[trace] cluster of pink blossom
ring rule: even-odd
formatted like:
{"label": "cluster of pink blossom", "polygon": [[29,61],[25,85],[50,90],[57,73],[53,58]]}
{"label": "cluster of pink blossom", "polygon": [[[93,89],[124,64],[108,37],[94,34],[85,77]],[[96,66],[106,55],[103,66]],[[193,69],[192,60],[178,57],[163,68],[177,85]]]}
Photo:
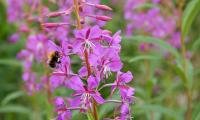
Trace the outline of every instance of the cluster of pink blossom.
{"label": "cluster of pink blossom", "polygon": [[34,33],[35,34],[38,29],[37,27],[33,27],[33,24],[36,24],[41,22],[42,20],[42,16],[43,16],[48,13],[48,9],[47,7],[43,5],[44,6],[39,7],[41,3],[39,0],[19,0],[21,1],[15,0],[7,0],[7,18],[9,23],[14,24],[17,26],[17,30],[16,33],[12,34],[10,37],[10,42],[15,43],[24,35],[26,35],[26,36]]}
{"label": "cluster of pink blossom", "polygon": [[[29,2],[18,3],[14,0],[10,0],[9,3],[8,15],[9,19],[19,19],[19,22],[23,24],[28,32],[26,44],[26,49],[21,51],[17,56],[24,61],[24,71],[23,78],[30,94],[42,89],[43,88],[47,89],[48,94],[51,94],[56,89],[60,87],[64,87],[68,90],[72,90],[75,92],[69,97],[58,97],[54,98],[56,111],[58,115],[56,119],[60,120],[71,119],[72,115],[72,110],[78,110],[84,113],[91,113],[95,120],[98,120],[97,105],[105,104],[109,102],[113,102],[117,104],[117,107],[121,107],[119,115],[113,119],[123,120],[131,118],[130,104],[134,103],[133,102],[134,89],[126,84],[132,81],[133,77],[131,72],[122,72],[121,70],[123,66],[119,56],[121,49],[120,43],[121,41],[120,30],[113,35],[109,30],[105,30],[100,27],[113,18],[106,15],[101,15],[112,10],[111,8],[105,5],[99,4],[100,0],[62,0],[55,2],[59,8],[59,10],[55,12],[49,12],[50,10],[40,1],[36,1],[26,0]],[[78,56],[81,66],[78,71],[72,70],[74,62],[74,56]],[[106,99],[102,97],[101,90],[110,86],[110,97]],[[28,27],[30,23],[29,18],[33,22],[40,22],[42,29]],[[45,72],[37,74],[37,70],[33,72],[34,68],[38,65],[42,65]],[[116,74],[115,81],[111,82],[108,80],[112,73]],[[25,3],[31,9],[24,12],[22,8]],[[112,94],[118,94],[117,91],[119,91],[119,99],[114,99]],[[11,17],[10,11],[14,11],[15,16]],[[15,11],[20,8],[21,14]],[[17,7],[13,7],[13,3],[15,3]],[[54,0],[50,2],[54,5]],[[59,18],[60,22],[54,22],[58,20]],[[25,14],[21,16],[22,12]],[[75,14],[76,18],[73,18]],[[53,22],[47,22],[49,21],[55,21]]]}
{"label": "cluster of pink blossom", "polygon": [[[148,35],[165,40],[165,41],[171,45],[176,48],[180,48],[180,31],[178,24],[180,16],[179,18],[179,12],[175,7],[174,3],[171,1],[151,0],[151,2],[147,0],[127,0],[125,4],[124,13],[125,11],[125,19],[128,21],[126,31],[128,35],[131,35],[134,31],[144,35]],[[150,4],[154,7],[148,8],[144,8],[145,4]]]}
{"label": "cluster of pink blossom", "polygon": [[47,59],[46,55],[47,51],[48,39],[44,33],[40,30],[39,29],[37,24],[43,21],[43,16],[48,13],[48,9],[45,5],[41,6],[41,2],[37,0],[7,0],[7,4],[8,6],[7,11],[8,21],[13,24],[14,24],[18,27],[17,32],[10,36],[10,42],[15,43],[20,39],[24,37],[27,39],[25,43],[25,49],[21,50],[17,56],[17,58],[23,61],[23,73],[22,78],[25,82],[25,88],[29,94],[33,94],[33,93],[42,89],[42,88],[46,88],[47,76],[48,75],[44,72],[37,72],[36,66],[43,66],[39,68],[46,68],[44,64]]}
{"label": "cluster of pink blossom", "polygon": [[[25,46],[26,48],[18,54],[17,58],[23,61],[24,70],[22,79],[27,83],[25,87],[30,94],[34,94],[33,93],[42,89],[43,88],[47,89],[48,92],[50,88],[48,81],[49,75],[49,67],[45,64],[48,59],[47,52],[48,54],[48,40],[50,39],[58,41],[60,43],[63,41],[67,41],[67,38],[70,38],[71,30],[70,26],[66,26],[64,22],[60,27],[58,24],[56,29],[47,29],[41,30],[40,24],[48,20],[48,18],[55,17],[55,13],[50,13],[50,9],[47,6],[47,4],[43,4],[43,1],[35,0],[7,0],[7,4],[8,6],[7,10],[8,22],[16,25],[18,29],[16,33],[12,34],[9,39],[11,43],[15,43],[22,37],[27,38]],[[71,0],[60,0],[56,2],[54,1],[48,1],[53,5],[57,6],[61,12],[59,13],[64,15],[60,17],[60,21],[65,21],[70,22],[70,17],[65,15],[68,13],[63,10],[68,10],[69,14],[72,9],[73,3]],[[98,4],[101,1],[95,0],[93,4],[88,5],[88,13],[95,14],[97,12],[101,14],[98,10],[94,11],[90,6]],[[101,25],[106,24],[103,22],[101,22],[95,19],[87,19],[88,23],[92,24],[97,22]],[[43,71],[38,74],[37,69],[35,69],[35,65],[42,65],[42,69],[47,69]],[[46,23],[54,26],[54,28],[56,24],[52,23]]]}

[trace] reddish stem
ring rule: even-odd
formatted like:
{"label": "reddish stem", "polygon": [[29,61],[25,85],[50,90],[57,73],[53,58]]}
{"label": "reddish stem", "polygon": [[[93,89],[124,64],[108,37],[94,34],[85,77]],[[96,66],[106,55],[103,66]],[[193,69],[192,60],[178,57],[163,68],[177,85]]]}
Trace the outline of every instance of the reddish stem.
{"label": "reddish stem", "polygon": [[[75,11],[76,16],[77,20],[77,29],[81,29],[82,28],[80,20],[79,11],[79,5],[77,0],[72,0],[74,1]],[[90,76],[92,72],[91,69],[88,56],[88,52],[86,49],[84,52],[85,61],[88,73],[88,78]],[[97,107],[96,109],[97,106],[95,100],[91,100],[93,101],[93,115],[95,120],[98,120]]]}

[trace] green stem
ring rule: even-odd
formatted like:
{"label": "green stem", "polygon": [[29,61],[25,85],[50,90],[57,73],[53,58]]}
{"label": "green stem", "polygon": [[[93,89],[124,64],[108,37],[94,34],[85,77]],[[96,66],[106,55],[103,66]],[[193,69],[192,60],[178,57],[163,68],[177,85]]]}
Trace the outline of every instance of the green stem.
{"label": "green stem", "polygon": [[183,67],[184,73],[186,77],[185,86],[185,92],[187,99],[187,107],[186,116],[186,120],[191,120],[192,118],[192,99],[191,92],[190,88],[188,84],[190,82],[188,82],[189,80],[187,74],[188,73],[187,70],[187,63],[186,52],[185,39],[182,33],[183,33],[182,28],[183,11],[184,3],[185,5],[185,0],[179,0],[179,6],[180,16],[181,14],[180,18],[180,22],[181,38],[181,50],[183,61]]}
{"label": "green stem", "polygon": [[88,112],[87,115],[88,120],[93,120],[92,114]]}

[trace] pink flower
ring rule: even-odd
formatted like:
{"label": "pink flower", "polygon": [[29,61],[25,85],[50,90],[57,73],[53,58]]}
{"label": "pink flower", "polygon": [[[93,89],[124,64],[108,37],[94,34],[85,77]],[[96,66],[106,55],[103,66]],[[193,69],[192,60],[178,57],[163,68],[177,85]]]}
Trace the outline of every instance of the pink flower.
{"label": "pink flower", "polygon": [[122,63],[118,54],[118,50],[117,52],[114,48],[106,48],[98,47],[96,51],[96,53],[92,54],[91,55],[89,60],[90,60],[91,65],[95,67],[97,72],[98,71],[99,71],[101,76],[103,76],[100,78],[104,78],[102,77],[105,76],[105,78],[108,78],[111,73],[111,72],[115,72],[120,71],[120,68],[121,70],[123,64]]}
{"label": "pink flower", "polygon": [[66,107],[64,99],[61,97],[57,97],[54,102],[55,102],[56,110],[58,114],[57,120],[62,120],[71,119],[71,114],[70,110],[66,110]]}
{"label": "pink flower", "polygon": [[33,53],[36,60],[39,60],[37,61],[41,62],[43,58],[44,60],[46,56],[46,51],[42,49],[47,48],[47,38],[44,36],[46,35],[40,34],[37,35],[30,35],[28,38],[26,45],[27,49]]}
{"label": "pink flower", "polygon": [[126,83],[129,83],[133,78],[132,73],[128,71],[129,72],[124,73],[120,72],[117,73],[117,76],[115,81],[112,86],[112,90],[111,95],[113,94],[116,88],[117,88],[121,91],[120,92],[122,98],[126,98],[128,94],[128,96],[130,96],[134,94],[134,89],[126,85]]}
{"label": "pink flower", "polygon": [[94,76],[90,76],[87,80],[88,85],[87,86],[83,84],[81,80],[78,76],[75,76],[67,83],[68,87],[76,91],[75,92],[73,95],[75,98],[76,96],[76,100],[80,102],[76,104],[82,104],[80,105],[84,108],[87,108],[92,106],[92,97],[97,103],[102,104],[106,101],[101,97],[101,96],[99,92],[95,90],[96,86],[97,88],[99,84],[98,78],[97,80]]}
{"label": "pink flower", "polygon": [[89,28],[85,28],[81,30],[75,30],[74,34],[76,39],[76,42],[74,44],[74,51],[76,52],[81,51],[87,49],[94,49],[96,44],[98,44],[101,38],[101,32],[102,30],[97,26],[96,26]]}
{"label": "pink flower", "polygon": [[20,39],[20,35],[17,33],[12,34],[9,38],[9,42],[14,43],[15,43]]}

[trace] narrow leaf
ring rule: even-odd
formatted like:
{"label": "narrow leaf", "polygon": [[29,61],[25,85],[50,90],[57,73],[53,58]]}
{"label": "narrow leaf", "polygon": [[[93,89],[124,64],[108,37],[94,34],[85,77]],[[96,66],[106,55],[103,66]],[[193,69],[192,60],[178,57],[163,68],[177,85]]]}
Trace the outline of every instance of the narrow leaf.
{"label": "narrow leaf", "polygon": [[7,65],[20,67],[21,65],[22,64],[18,61],[14,59],[0,59],[0,65]]}
{"label": "narrow leaf", "polygon": [[127,40],[135,42],[135,41],[144,42],[153,43],[158,45],[162,48],[166,49],[167,50],[171,53],[177,58],[180,58],[180,56],[177,50],[173,47],[165,42],[164,41],[164,40],[159,39],[148,36],[133,36],[131,37],[123,37],[124,40]]}
{"label": "narrow leaf", "polygon": [[182,115],[178,112],[172,109],[168,108],[165,106],[163,106],[155,104],[145,104],[143,105],[137,105],[133,106],[133,110],[137,111],[140,110],[141,110],[146,113],[147,111],[147,113],[151,111],[158,112],[156,113],[161,113],[169,116],[172,117],[176,118],[178,120],[179,118],[180,120]]}
{"label": "narrow leaf", "polygon": [[134,9],[141,9],[150,8],[148,9],[153,8],[159,8],[159,6],[154,4],[148,3],[143,3],[145,4],[141,4],[135,7]]}
{"label": "narrow leaf", "polygon": [[182,36],[184,39],[187,35],[196,16],[197,16],[200,11],[200,6],[199,8],[200,4],[200,0],[191,0],[191,2],[187,5],[183,15],[182,30]]}
{"label": "narrow leaf", "polygon": [[23,106],[17,105],[9,105],[1,107],[0,108],[0,113],[18,113],[25,114],[29,114],[32,112],[30,110]]}
{"label": "narrow leaf", "polygon": [[196,53],[197,51],[200,47],[200,35],[199,38],[196,40],[194,42],[192,46],[192,51],[194,55],[195,51]]}
{"label": "narrow leaf", "polygon": [[88,120],[94,120],[91,114],[92,113],[87,113],[87,116]]}
{"label": "narrow leaf", "polygon": [[142,60],[156,60],[161,59],[159,57],[148,55],[140,55],[142,56],[137,56],[129,60],[130,63]]}
{"label": "narrow leaf", "polygon": [[16,91],[18,92],[14,92],[12,93],[7,95],[2,101],[2,105],[4,105],[15,99],[24,95],[24,92],[22,91]]}
{"label": "narrow leaf", "polygon": [[200,103],[199,103],[195,105],[193,111],[192,116],[192,120],[199,120],[200,116]]}

